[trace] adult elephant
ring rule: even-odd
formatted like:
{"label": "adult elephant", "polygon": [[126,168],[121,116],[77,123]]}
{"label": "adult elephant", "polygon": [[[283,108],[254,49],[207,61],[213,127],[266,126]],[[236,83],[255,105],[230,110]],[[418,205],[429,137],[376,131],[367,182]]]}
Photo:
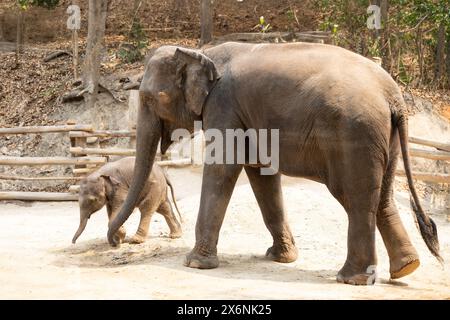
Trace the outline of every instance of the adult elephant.
{"label": "adult elephant", "polygon": [[436,225],[422,210],[412,181],[407,140],[408,136],[406,107],[398,86],[383,69],[364,57],[335,46],[302,43],[290,44],[252,44],[226,43],[200,51],[168,46],[158,48],[148,62],[140,88],[141,103],[139,110],[137,129],[137,155],[133,182],[124,205],[108,231],[109,243],[116,245],[113,236],[129,216],[134,208],[153,163],[158,143],[161,137],[161,152],[165,152],[171,143],[171,132],[176,128],[185,128],[192,132],[194,120],[203,120],[203,130],[214,128],[224,133],[226,129],[279,129],[279,172],[273,175],[261,175],[257,164],[209,164],[204,166],[201,200],[196,227],[196,245],[186,258],[185,265],[194,268],[216,268],[219,264],[216,248],[222,221],[236,181],[243,167],[248,176],[266,225],[273,237],[273,246],[267,250],[267,256],[278,262],[291,262],[297,259],[297,250],[284,213],[280,180],[280,174],[308,178],[323,183],[346,210],[349,222],[347,260],[337,276],[338,281],[353,284],[374,283],[373,270],[377,263],[375,244],[375,228],[379,228],[389,256],[391,278],[399,278],[411,273],[419,266],[419,257],[402,224],[393,199],[393,185],[398,155],[401,149],[418,224],[423,238],[432,253],[440,259]]}

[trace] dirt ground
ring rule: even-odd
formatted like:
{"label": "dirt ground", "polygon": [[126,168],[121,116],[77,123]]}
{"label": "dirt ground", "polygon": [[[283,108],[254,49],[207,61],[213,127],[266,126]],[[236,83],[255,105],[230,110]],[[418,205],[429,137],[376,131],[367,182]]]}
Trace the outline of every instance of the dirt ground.
{"label": "dirt ground", "polygon": [[[299,251],[299,260],[290,264],[281,264],[266,260],[263,255],[271,243],[271,238],[263,223],[262,218],[247,180],[242,176],[234,193],[224,222],[218,247],[221,266],[212,270],[201,270],[186,268],[182,264],[185,255],[194,245],[194,227],[199,201],[201,169],[184,168],[168,170],[175,185],[179,205],[185,218],[184,235],[181,239],[172,240],[167,237],[168,229],[161,216],[155,214],[151,227],[151,236],[146,243],[139,245],[124,244],[118,249],[110,248],[106,241],[107,219],[105,209],[92,217],[85,232],[74,246],[70,243],[78,222],[78,203],[0,203],[0,218],[2,222],[0,237],[0,299],[52,299],[300,299],[450,299],[450,224],[443,215],[434,217],[439,229],[442,255],[446,261],[445,268],[441,267],[427,250],[414,224],[409,206],[409,194],[402,192],[396,192],[396,199],[404,222],[421,257],[422,266],[412,275],[395,282],[389,282],[388,261],[381,237],[377,235],[379,262],[379,282],[373,287],[357,287],[335,283],[335,275],[345,260],[347,219],[344,211],[323,186],[306,180],[286,178],[283,182],[285,203],[291,226]],[[134,214],[126,224],[130,236],[138,224],[138,214]]]}

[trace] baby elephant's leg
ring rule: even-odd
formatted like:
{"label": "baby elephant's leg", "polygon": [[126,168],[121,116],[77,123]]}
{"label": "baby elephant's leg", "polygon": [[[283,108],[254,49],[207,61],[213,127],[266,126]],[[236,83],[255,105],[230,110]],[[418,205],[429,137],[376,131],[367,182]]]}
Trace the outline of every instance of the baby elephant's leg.
{"label": "baby elephant's leg", "polygon": [[165,219],[169,227],[170,231],[170,238],[177,238],[181,237],[182,233],[182,231],[181,226],[179,222],[176,218],[172,208],[171,203],[167,200],[161,204],[157,210],[157,212],[164,216]]}
{"label": "baby elephant's leg", "polygon": [[[107,211],[108,215],[109,223],[115,218],[119,210],[118,211],[117,207],[114,207],[109,204],[107,204]],[[123,227],[125,226],[121,226],[117,232],[115,236],[116,237],[118,238],[118,243],[123,243],[126,236],[126,229]]]}
{"label": "baby elephant's leg", "polygon": [[141,214],[140,221],[136,234],[130,239],[130,243],[135,244],[139,244],[145,242],[147,236],[149,231],[149,227],[151,219],[155,211],[155,209],[148,200],[139,206],[139,210]]}

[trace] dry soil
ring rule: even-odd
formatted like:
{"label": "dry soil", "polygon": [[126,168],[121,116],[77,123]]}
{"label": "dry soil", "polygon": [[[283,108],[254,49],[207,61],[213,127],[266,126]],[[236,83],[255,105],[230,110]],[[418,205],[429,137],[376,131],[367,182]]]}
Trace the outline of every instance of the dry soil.
{"label": "dry soil", "polygon": [[[246,178],[241,176],[228,209],[221,233],[218,249],[221,263],[219,268],[211,270],[190,269],[183,266],[184,256],[194,245],[194,229],[199,200],[201,180],[200,169],[170,169],[176,189],[179,205],[185,217],[183,238],[174,240],[168,239],[168,229],[161,216],[155,215],[151,227],[151,235],[146,243],[138,245],[123,244],[119,249],[110,248],[106,241],[107,219],[105,209],[92,217],[85,232],[74,246],[70,242],[78,222],[78,203],[0,203],[0,216],[2,228],[0,235],[0,298],[56,299],[225,299],[408,299],[450,299],[450,277],[448,272],[450,257],[450,224],[443,215],[434,217],[439,229],[442,254],[446,262],[444,269],[428,252],[414,224],[409,206],[409,194],[397,191],[396,198],[403,220],[412,239],[420,254],[422,265],[414,274],[394,282],[389,281],[388,260],[381,238],[377,234],[377,249],[379,257],[379,280],[374,287],[358,287],[336,283],[335,276],[346,258],[346,242],[347,220],[345,212],[322,185],[299,179],[284,179],[284,199],[293,233],[299,250],[299,258],[295,263],[281,264],[266,260],[263,254],[271,244],[271,237],[266,228]],[[135,230],[138,220],[137,212],[126,224],[129,236]]]}

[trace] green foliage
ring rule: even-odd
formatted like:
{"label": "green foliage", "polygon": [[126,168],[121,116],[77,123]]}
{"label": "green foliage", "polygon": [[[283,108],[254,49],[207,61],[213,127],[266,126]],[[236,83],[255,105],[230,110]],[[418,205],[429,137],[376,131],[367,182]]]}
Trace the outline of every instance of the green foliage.
{"label": "green foliage", "polygon": [[271,25],[267,23],[266,22],[264,16],[261,16],[259,19],[259,24],[258,24],[253,28],[255,29],[259,29],[261,33],[266,33],[268,31],[272,29]]}
{"label": "green foliage", "polygon": [[291,22],[295,21],[295,14],[293,10],[291,9],[289,9],[286,13],[288,20]]}
{"label": "green foliage", "polygon": [[29,4],[30,1],[28,0],[17,0],[18,5],[20,9],[25,10],[28,8]]}
{"label": "green foliage", "polygon": [[17,0],[18,5],[22,10],[26,10],[31,6],[36,6],[43,7],[49,9],[53,9],[59,4],[59,0]]}
{"label": "green foliage", "polygon": [[296,20],[295,13],[293,9],[289,9],[286,13],[287,19],[289,22],[289,31],[293,32],[294,30],[294,26],[296,22]]}
{"label": "green foliage", "polygon": [[[449,0],[388,0],[389,9],[388,14],[388,21],[382,21],[383,30],[369,30],[366,25],[368,16],[367,7],[375,2],[370,0],[313,0],[313,6],[320,16],[319,29],[323,31],[330,31],[334,44],[345,47],[366,56],[378,56],[383,58],[383,66],[396,78],[407,84],[416,80],[420,83],[429,83],[433,81],[434,75],[439,26],[445,26],[446,38],[450,43],[450,5]],[[423,62],[423,69],[419,70],[419,61]],[[333,29],[333,25],[339,25],[339,31]],[[447,82],[450,84],[450,78]]]}
{"label": "green foliage", "polygon": [[366,42],[368,42],[367,48],[368,52],[368,55],[372,57],[380,57],[382,54],[380,49],[380,45],[378,40],[376,39],[370,39]]}
{"label": "green foliage", "polygon": [[426,21],[437,24],[444,23],[448,28],[450,25],[450,3],[446,0],[391,0],[391,3],[399,5],[405,8],[399,12],[401,21],[402,23],[410,26],[414,26],[426,17]]}
{"label": "green foliage", "polygon": [[126,43],[123,43],[118,50],[117,55],[122,62],[127,63],[133,63],[142,60],[144,57],[144,52],[146,48],[148,43],[147,41],[147,37],[142,27],[142,24],[138,21],[134,21],[131,28],[129,35],[130,42]]}
{"label": "green foliage", "polygon": [[403,62],[401,60],[399,67],[399,73],[398,78],[400,81],[402,83],[407,85],[411,83],[413,79],[411,75],[409,75]]}

